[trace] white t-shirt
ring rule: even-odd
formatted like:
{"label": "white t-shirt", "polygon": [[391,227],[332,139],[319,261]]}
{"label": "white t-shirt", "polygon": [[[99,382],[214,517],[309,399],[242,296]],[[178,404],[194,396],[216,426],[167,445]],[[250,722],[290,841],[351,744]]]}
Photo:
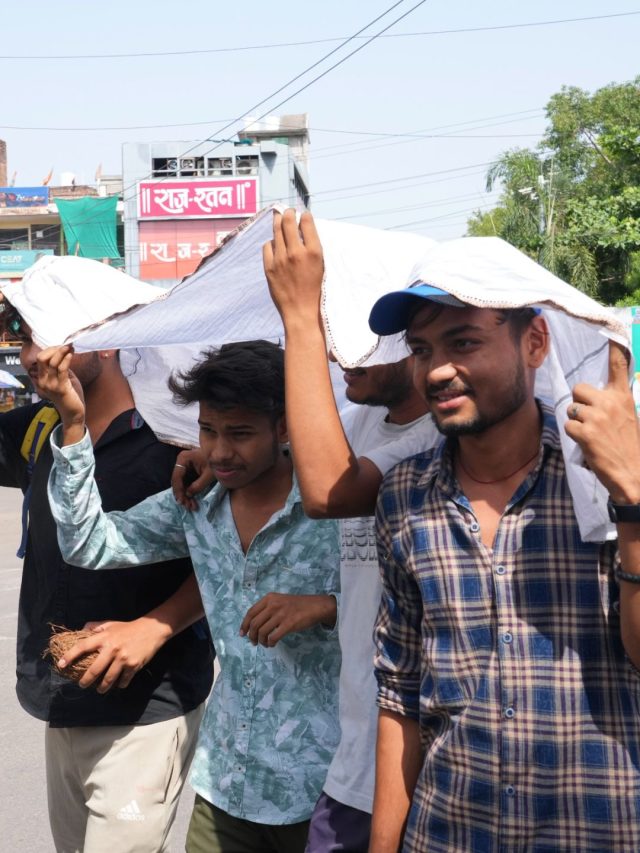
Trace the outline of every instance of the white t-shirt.
{"label": "white t-shirt", "polygon": [[[377,557],[373,517],[341,519],[341,593],[339,613],[339,635],[342,657],[339,692],[339,705],[341,740],[329,769],[324,791],[339,802],[366,812],[372,813],[375,767],[375,750],[377,725],[376,682],[373,670],[374,648],[372,634],[381,596],[381,585]],[[385,422],[387,410],[381,407],[358,406],[346,419],[345,428],[355,455],[369,458],[383,474],[399,461],[431,447],[439,437],[429,414],[403,426]]]}

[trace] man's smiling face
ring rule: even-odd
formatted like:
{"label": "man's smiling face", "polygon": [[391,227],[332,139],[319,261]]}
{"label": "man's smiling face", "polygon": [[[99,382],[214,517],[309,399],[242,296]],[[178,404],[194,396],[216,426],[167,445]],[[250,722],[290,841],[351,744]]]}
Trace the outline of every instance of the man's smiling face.
{"label": "man's smiling face", "polygon": [[452,435],[478,434],[509,417],[525,403],[531,392],[523,355],[523,343],[516,341],[509,322],[502,311],[469,307],[461,308],[428,304],[414,315],[407,330],[406,339],[414,358],[414,383],[426,400],[437,427],[442,433]]}

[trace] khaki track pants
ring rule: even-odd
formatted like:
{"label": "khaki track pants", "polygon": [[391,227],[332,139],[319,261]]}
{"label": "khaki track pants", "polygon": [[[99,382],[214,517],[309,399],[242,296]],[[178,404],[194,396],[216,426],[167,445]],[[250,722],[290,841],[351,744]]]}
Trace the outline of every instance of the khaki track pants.
{"label": "khaki track pants", "polygon": [[57,853],[163,853],[169,849],[169,836],[181,793],[194,752],[199,725],[204,709],[202,705],[185,715],[150,725],[59,728],[47,726],[45,736],[46,773],[50,824]]}

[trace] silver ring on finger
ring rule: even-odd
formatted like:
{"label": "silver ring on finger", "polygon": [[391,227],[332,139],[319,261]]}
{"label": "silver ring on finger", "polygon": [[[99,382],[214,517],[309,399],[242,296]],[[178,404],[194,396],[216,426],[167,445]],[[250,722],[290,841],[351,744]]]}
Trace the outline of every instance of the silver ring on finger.
{"label": "silver ring on finger", "polygon": [[573,404],[569,410],[568,417],[572,420],[579,420],[579,415],[581,407],[579,404]]}

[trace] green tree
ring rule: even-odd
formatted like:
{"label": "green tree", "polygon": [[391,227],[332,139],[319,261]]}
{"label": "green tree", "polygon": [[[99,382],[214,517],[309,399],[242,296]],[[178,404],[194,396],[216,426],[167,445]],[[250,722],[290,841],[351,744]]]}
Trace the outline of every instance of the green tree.
{"label": "green tree", "polygon": [[[475,212],[468,222],[468,235],[497,234],[518,247],[558,275],[596,298],[609,303],[628,298],[638,285],[636,253],[640,251],[640,77],[630,83],[609,85],[591,95],[576,87],[565,87],[551,98],[546,109],[548,125],[544,138],[536,149],[517,149],[505,152],[490,168],[487,174],[487,191],[499,184],[503,190],[497,208],[488,213]],[[494,226],[494,231],[488,231],[488,222]]]}

